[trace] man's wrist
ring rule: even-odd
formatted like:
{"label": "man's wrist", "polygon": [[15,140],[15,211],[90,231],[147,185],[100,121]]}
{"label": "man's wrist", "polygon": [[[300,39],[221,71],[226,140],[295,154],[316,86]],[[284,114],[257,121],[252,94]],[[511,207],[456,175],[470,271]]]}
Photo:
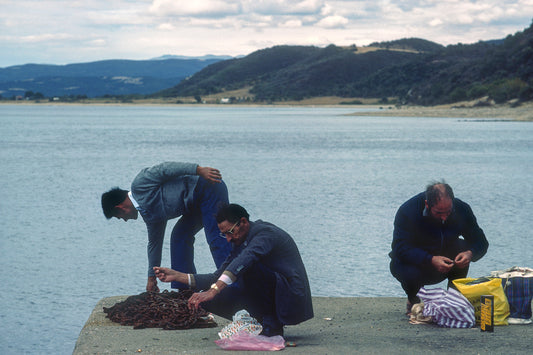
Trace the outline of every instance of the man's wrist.
{"label": "man's wrist", "polygon": [[213,283],[210,287],[210,290],[212,290],[216,293],[214,294],[218,294],[220,291],[219,287],[215,284],[217,283]]}

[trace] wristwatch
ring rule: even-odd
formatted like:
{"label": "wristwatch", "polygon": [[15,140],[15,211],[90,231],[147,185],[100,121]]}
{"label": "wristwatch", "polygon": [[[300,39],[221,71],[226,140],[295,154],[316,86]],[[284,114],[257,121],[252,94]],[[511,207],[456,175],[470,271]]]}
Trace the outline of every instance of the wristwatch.
{"label": "wristwatch", "polygon": [[210,287],[210,289],[214,289],[218,294],[220,291],[219,287],[215,284],[217,283],[213,283]]}

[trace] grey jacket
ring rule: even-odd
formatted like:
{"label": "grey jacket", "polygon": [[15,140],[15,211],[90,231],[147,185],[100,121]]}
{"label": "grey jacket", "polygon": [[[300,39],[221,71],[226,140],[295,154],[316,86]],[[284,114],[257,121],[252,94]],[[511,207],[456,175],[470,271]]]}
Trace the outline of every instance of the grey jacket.
{"label": "grey jacket", "polygon": [[131,184],[131,193],[139,205],[139,211],[147,227],[148,235],[148,244],[147,248],[148,258],[148,276],[154,276],[153,267],[160,266],[164,236],[167,221],[187,213],[193,202],[195,188],[199,177],[196,173],[197,164],[176,162],[166,162],[141,170]]}

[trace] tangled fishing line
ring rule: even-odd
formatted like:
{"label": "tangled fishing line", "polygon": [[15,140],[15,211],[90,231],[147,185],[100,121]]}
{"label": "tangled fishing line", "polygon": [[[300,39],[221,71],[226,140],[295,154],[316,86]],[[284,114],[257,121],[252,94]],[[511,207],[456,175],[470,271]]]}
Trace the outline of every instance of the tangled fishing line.
{"label": "tangled fishing line", "polygon": [[201,308],[194,310],[190,310],[188,306],[188,300],[193,292],[188,290],[178,292],[165,290],[161,293],[153,292],[145,292],[138,295],[128,297],[127,299],[108,308],[104,307],[103,309],[109,319],[122,325],[127,325],[132,326],[136,329],[151,328],[162,328],[167,330],[216,327],[217,325],[209,313]]}

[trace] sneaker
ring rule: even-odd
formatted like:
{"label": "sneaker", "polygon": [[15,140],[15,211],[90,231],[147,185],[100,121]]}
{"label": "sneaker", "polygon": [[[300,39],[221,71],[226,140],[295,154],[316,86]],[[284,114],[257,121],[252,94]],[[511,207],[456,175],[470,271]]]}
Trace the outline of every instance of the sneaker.
{"label": "sneaker", "polygon": [[527,325],[532,323],[532,321],[531,319],[513,318],[508,318],[508,324],[511,325]]}

